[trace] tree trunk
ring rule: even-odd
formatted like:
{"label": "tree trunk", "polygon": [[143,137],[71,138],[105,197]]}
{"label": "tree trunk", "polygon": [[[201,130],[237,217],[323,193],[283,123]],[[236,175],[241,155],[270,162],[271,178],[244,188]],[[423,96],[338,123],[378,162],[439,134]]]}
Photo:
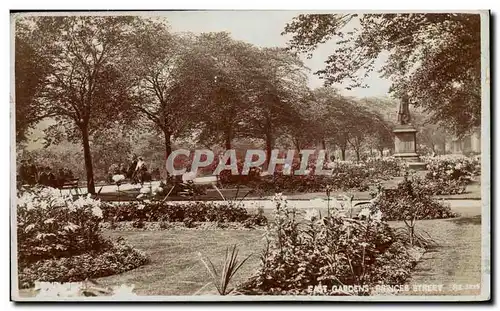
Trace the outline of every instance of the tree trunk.
{"label": "tree trunk", "polygon": [[359,163],[360,159],[360,154],[359,149],[355,149],[356,157],[356,158]]}
{"label": "tree trunk", "polygon": [[267,132],[269,133],[266,133],[266,167],[268,166],[271,156],[273,146],[272,137],[271,133]]}
{"label": "tree trunk", "polygon": [[90,150],[89,137],[88,129],[86,126],[82,126],[84,127],[81,127],[82,137],[83,148],[84,154],[84,159],[86,171],[87,185],[88,193],[94,194],[96,193],[95,188],[93,172],[92,159]]}
{"label": "tree trunk", "polygon": [[231,144],[232,142],[232,129],[230,128],[226,130],[226,134],[225,145],[226,150],[230,150],[232,146]]}
{"label": "tree trunk", "polygon": [[295,138],[294,140],[294,144],[296,149],[299,156],[299,162],[303,161],[302,160],[302,154],[300,153],[301,149],[301,148],[300,144],[299,139]]}
{"label": "tree trunk", "polygon": [[327,163],[329,160],[328,154],[326,146],[326,142],[325,139],[322,139],[321,144],[322,142],[322,149],[325,150],[324,159],[324,163]]}
{"label": "tree trunk", "polygon": [[344,147],[339,148],[341,149],[341,155],[342,161],[345,161],[346,159],[346,148]]}
{"label": "tree trunk", "polygon": [[381,148],[379,150],[381,158],[383,157],[383,150],[385,149]]}
{"label": "tree trunk", "polygon": [[[165,131],[164,130],[165,148],[165,160],[166,162],[168,158],[172,152],[171,139],[171,134]],[[166,181],[168,182],[170,176],[168,170],[166,172]]]}

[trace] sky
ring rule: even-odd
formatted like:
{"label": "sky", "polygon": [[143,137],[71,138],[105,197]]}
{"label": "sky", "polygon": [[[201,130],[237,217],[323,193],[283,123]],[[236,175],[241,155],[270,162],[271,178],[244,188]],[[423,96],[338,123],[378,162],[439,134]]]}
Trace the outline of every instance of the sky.
{"label": "sky", "polygon": [[[191,32],[195,33],[229,31],[233,38],[253,44],[260,47],[285,47],[290,37],[280,35],[287,23],[300,13],[293,11],[189,11],[173,11],[160,13],[168,20],[173,32]],[[361,88],[350,90],[345,89],[346,85],[336,85],[345,96],[364,97],[379,97],[387,96],[391,81],[379,77],[378,73],[374,72],[364,81],[369,85],[369,88]],[[333,50],[334,42],[328,42],[319,46],[313,54],[312,59],[307,59],[304,54],[302,58],[306,66],[311,69],[309,73],[309,86],[313,88],[322,86],[323,81],[313,73],[326,67],[324,62]],[[376,61],[376,67],[380,68],[383,63],[382,59]]]}

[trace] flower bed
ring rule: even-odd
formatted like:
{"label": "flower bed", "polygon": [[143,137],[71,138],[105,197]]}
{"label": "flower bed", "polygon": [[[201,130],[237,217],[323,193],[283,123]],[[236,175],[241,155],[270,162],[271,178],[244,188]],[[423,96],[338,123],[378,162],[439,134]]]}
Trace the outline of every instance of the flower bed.
{"label": "flower bed", "polygon": [[152,231],[175,230],[196,230],[200,231],[209,230],[253,230],[263,228],[252,221],[244,222],[227,222],[223,223],[217,222],[192,222],[189,227],[183,222],[166,222],[152,221],[154,222],[145,221],[141,222],[137,221],[123,221],[119,222],[101,222],[101,229],[105,230],[122,231]]}
{"label": "flower bed", "polygon": [[480,162],[479,158],[471,158],[459,155],[445,155],[441,156],[424,158],[427,163],[426,186],[427,192],[433,195],[443,195],[460,194],[465,192],[466,185],[470,183],[474,177],[480,174]]}
{"label": "flower bed", "polygon": [[348,161],[336,162],[329,165],[332,171],[332,175],[315,175],[315,169],[313,166],[309,168],[309,174],[305,175],[285,175],[279,172],[273,175],[260,178],[248,183],[249,186],[262,193],[291,192],[299,193],[324,191],[326,186],[330,186],[332,190],[340,190],[344,191],[353,190],[363,191],[368,190],[370,185],[397,176],[401,176],[404,170],[404,167],[399,160],[389,158],[385,159],[376,159],[358,163]]}
{"label": "flower bed", "polygon": [[468,182],[476,175],[480,174],[480,161],[476,158],[470,158],[465,156],[455,155],[446,155],[442,156],[432,157],[426,159],[428,172],[426,176],[427,179],[436,180],[463,180]]}
{"label": "flower bed", "polygon": [[380,217],[380,213],[361,213],[369,216],[363,219],[351,219],[338,214],[322,218],[318,213],[301,218],[297,210],[289,209],[284,201],[277,201],[275,220],[269,228],[266,248],[261,257],[261,264],[256,274],[238,288],[239,292],[250,295],[310,295],[314,294],[329,295],[369,295],[377,284],[403,284],[409,278],[412,268],[424,250],[417,247],[411,247],[396,234]]}
{"label": "flower bed", "polygon": [[147,263],[146,255],[125,244],[121,239],[115,242],[109,242],[97,251],[90,251],[74,256],[40,260],[24,267],[18,274],[20,287],[29,287],[33,285],[35,281],[43,280],[49,282],[71,282],[107,276],[116,274],[131,270]]}
{"label": "flower bed", "polygon": [[399,183],[396,189],[380,189],[378,195],[373,201],[372,210],[381,210],[384,220],[399,220],[403,221],[413,217],[417,220],[428,219],[436,219],[456,217],[457,215],[451,211],[450,206],[444,204],[432,198],[433,190],[428,188],[428,181],[412,176]]}
{"label": "flower bed", "polygon": [[103,215],[104,221],[112,223],[128,221],[135,223],[135,228],[140,228],[144,227],[144,222],[182,223],[187,227],[195,227],[197,223],[204,222],[226,223],[237,222],[244,224],[248,227],[255,226],[264,225],[268,222],[261,209],[255,214],[248,213],[246,209],[234,203],[218,204],[207,202],[174,203],[157,201],[152,201],[148,202],[133,202],[125,204],[116,205],[108,204],[103,207]]}
{"label": "flower bed", "polygon": [[18,196],[17,207],[17,229],[18,271],[20,288],[32,286],[34,281],[75,281],[118,273],[138,267],[147,261],[146,257],[138,251],[126,245],[121,241],[113,242],[104,238],[99,231],[99,225],[103,216],[100,202],[87,197],[80,196],[76,201],[70,196],[62,196],[58,189],[48,188],[36,188],[22,191]]}

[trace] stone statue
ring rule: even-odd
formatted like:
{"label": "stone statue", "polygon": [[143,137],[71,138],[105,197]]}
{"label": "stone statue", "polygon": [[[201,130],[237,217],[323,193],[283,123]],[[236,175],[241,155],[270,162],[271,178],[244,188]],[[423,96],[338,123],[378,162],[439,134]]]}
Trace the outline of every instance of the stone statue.
{"label": "stone statue", "polygon": [[401,125],[406,125],[410,123],[411,117],[410,119],[409,104],[409,100],[407,96],[403,96],[405,97],[402,97],[401,102],[399,107],[398,118],[398,123]]}

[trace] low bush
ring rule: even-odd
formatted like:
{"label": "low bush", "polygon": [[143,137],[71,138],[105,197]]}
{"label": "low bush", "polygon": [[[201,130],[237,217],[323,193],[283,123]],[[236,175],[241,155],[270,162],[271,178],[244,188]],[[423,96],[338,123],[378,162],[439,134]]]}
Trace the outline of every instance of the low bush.
{"label": "low bush", "polygon": [[[343,191],[354,190],[363,191],[368,190],[371,184],[397,176],[401,175],[403,171],[403,166],[398,160],[390,159],[376,159],[358,163],[345,161],[330,163],[329,167],[332,171],[332,175],[315,175],[315,168],[312,164],[309,168],[309,173],[305,175],[286,175],[281,172],[277,172],[273,175],[262,177],[247,184],[258,192],[267,193],[292,192],[317,192],[324,191],[325,187],[329,186],[334,190],[339,190]],[[299,169],[296,165],[292,170]]]}
{"label": "low bush", "polygon": [[[322,294],[333,295],[368,295],[376,284],[403,284],[408,278],[416,260],[408,252],[409,246],[399,240],[390,227],[380,217],[380,213],[363,213],[369,216],[363,220],[347,218],[337,214],[327,217],[322,217],[317,213],[309,213],[302,219],[298,211],[287,207],[285,202],[277,201],[274,221],[268,228],[267,246],[261,256],[261,264],[256,274],[238,288],[239,293],[253,295],[268,295],[279,294],[298,295],[302,294],[310,295],[312,288],[325,286],[327,290]],[[341,289],[347,286],[355,286],[356,291],[346,292]]]}
{"label": "low bush", "polygon": [[432,198],[431,195],[434,194],[428,187],[428,181],[412,176],[414,177],[406,177],[405,180],[398,184],[397,189],[381,189],[377,196],[373,201],[372,210],[381,210],[384,220],[399,220],[403,221],[415,218],[416,220],[429,219],[435,219],[455,217],[458,216],[451,211],[450,207]]}
{"label": "low bush", "polygon": [[34,281],[50,281],[83,280],[89,277],[103,276],[121,272],[132,269],[142,264],[147,260],[145,256],[122,242],[113,243],[102,236],[99,230],[99,226],[103,216],[101,202],[94,200],[89,196],[81,196],[76,199],[69,195],[62,195],[59,190],[51,188],[33,188],[20,190],[17,200],[17,235],[18,273],[21,287],[32,286]]}
{"label": "low bush", "polygon": [[50,282],[68,282],[83,281],[90,278],[97,278],[121,273],[138,267],[147,263],[147,259],[145,255],[129,246],[121,240],[105,243],[106,247],[96,251],[91,251],[74,256],[40,260],[28,265],[21,265],[18,270],[19,284],[21,288],[25,288],[33,286],[35,281]]}
{"label": "low bush", "polygon": [[472,158],[456,155],[442,155],[444,156],[430,157],[426,159],[428,172],[425,178],[432,180],[437,180],[446,181],[451,180],[469,182],[476,175],[480,174],[480,162],[477,158]]}
{"label": "low bush", "polygon": [[[222,223],[235,222],[244,222],[259,216],[250,214],[246,209],[234,203],[218,204],[207,202],[174,203],[157,201],[145,203],[132,202],[125,204],[116,205],[108,204],[103,207],[103,217],[104,221],[114,222],[123,221],[143,221],[154,222],[158,221],[167,222],[182,222],[191,225],[197,222],[218,222]],[[266,218],[261,214],[261,218],[258,222],[263,222],[262,217]]]}
{"label": "low bush", "polygon": [[106,241],[99,233],[99,223],[102,218],[102,211],[100,207],[100,202],[87,197],[82,196],[75,200],[70,196],[64,196],[60,194],[59,190],[51,188],[36,188],[23,192],[17,199],[17,224],[18,258],[20,262],[31,262],[45,259],[62,257],[80,254],[92,250],[100,249]]}
{"label": "low bush", "polygon": [[451,180],[441,179],[426,179],[421,182],[419,186],[429,195],[450,195],[461,194],[466,192],[467,181],[463,180],[457,180],[449,179]]}

